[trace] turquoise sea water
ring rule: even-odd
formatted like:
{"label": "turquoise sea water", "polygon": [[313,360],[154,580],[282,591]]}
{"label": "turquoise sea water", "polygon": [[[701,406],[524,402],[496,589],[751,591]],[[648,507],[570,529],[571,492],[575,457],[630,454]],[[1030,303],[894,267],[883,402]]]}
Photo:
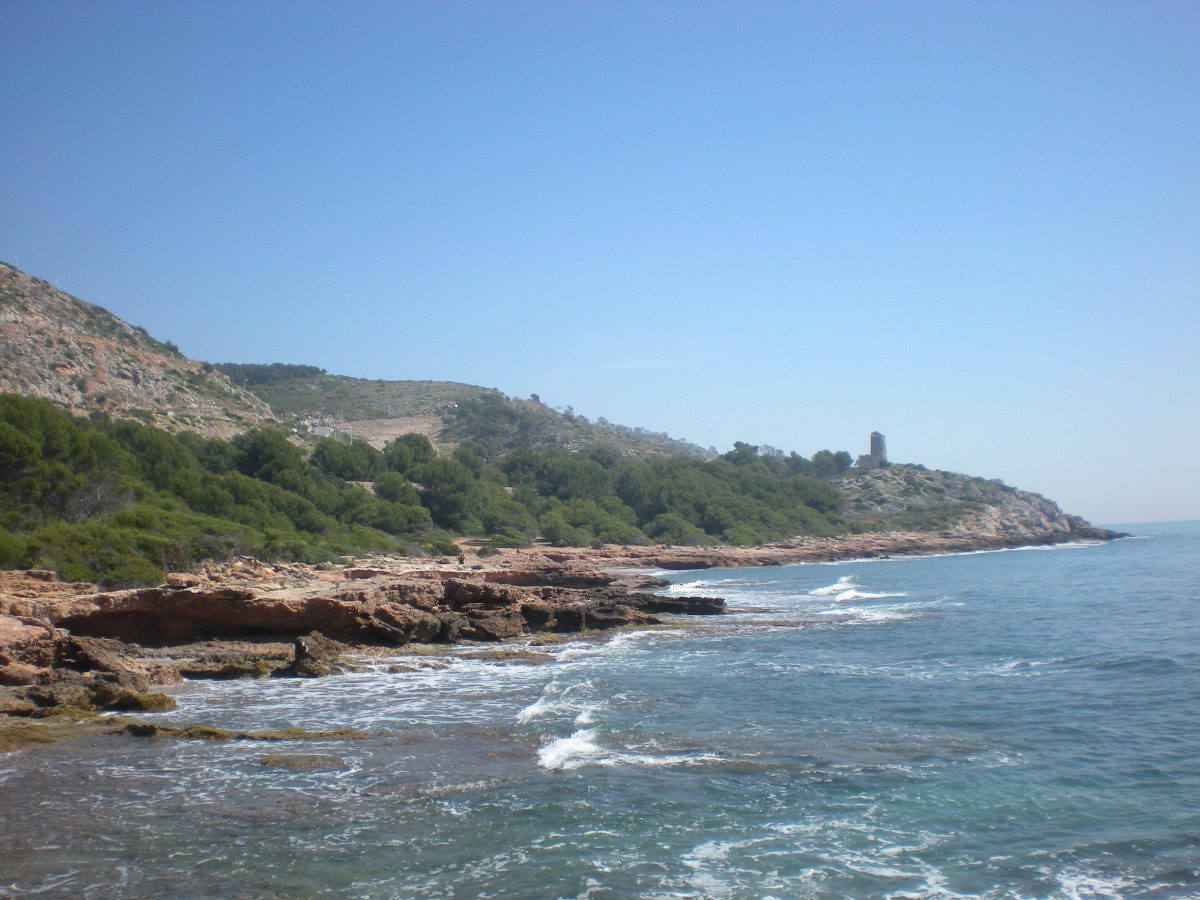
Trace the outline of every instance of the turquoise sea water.
{"label": "turquoise sea water", "polygon": [[[108,738],[33,748],[0,759],[0,897],[723,898],[1200,898],[1200,523],[1129,527],[1138,537],[1106,544],[923,558],[672,575],[677,592],[725,596],[734,614],[668,628],[538,648],[539,665],[473,659],[466,649],[399,673],[378,662],[365,671],[314,681],[195,682],[176,690],[179,708],[154,719],[252,729],[357,727],[376,735],[366,741],[275,745]],[[327,769],[293,771],[262,765],[263,755],[282,752],[328,755]]]}

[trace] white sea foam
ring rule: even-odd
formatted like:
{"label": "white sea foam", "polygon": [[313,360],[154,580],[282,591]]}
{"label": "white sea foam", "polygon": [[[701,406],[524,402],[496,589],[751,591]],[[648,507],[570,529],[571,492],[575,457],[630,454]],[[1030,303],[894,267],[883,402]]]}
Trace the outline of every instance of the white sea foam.
{"label": "white sea foam", "polygon": [[860,591],[853,588],[844,591],[836,595],[835,601],[840,603],[855,600],[870,600],[903,597],[908,596],[908,592],[878,592]]}
{"label": "white sea foam", "polygon": [[595,729],[582,729],[567,737],[556,739],[538,751],[539,765],[550,770],[561,769],[568,770],[576,768],[600,756],[604,751],[595,741],[596,733]]}
{"label": "white sea foam", "polygon": [[882,599],[907,596],[908,591],[890,592],[875,592],[860,589],[860,585],[857,576],[852,574],[839,578],[835,583],[810,590],[807,595],[811,597],[833,597],[836,602]]}
{"label": "white sea foam", "polygon": [[577,731],[568,736],[555,739],[538,751],[538,762],[544,769],[570,771],[587,765],[610,766],[624,765],[654,767],[701,764],[721,761],[721,757],[703,753],[693,754],[666,753],[662,754],[641,753],[606,747],[598,743],[598,729],[586,728]]}
{"label": "white sea foam", "polygon": [[567,715],[572,716],[577,725],[588,725],[594,722],[595,714],[605,705],[592,699],[589,695],[595,690],[590,679],[563,687],[557,679],[549,683],[543,692],[536,700],[519,711],[516,717],[517,724],[524,725],[538,719]]}
{"label": "white sea foam", "polygon": [[525,724],[532,720],[561,710],[562,704],[556,701],[548,699],[544,693],[533,703],[525,707],[517,714],[516,721],[520,724]]}
{"label": "white sea foam", "polygon": [[696,868],[706,861],[713,860],[723,860],[727,858],[730,850],[738,846],[738,842],[720,841],[709,841],[699,845],[683,857],[684,862],[691,867]]}
{"label": "white sea foam", "polygon": [[833,617],[839,617],[839,621],[844,621],[849,623],[874,624],[906,620],[914,617],[915,613],[903,607],[897,606],[875,607],[851,607],[837,607],[818,611],[818,615]]}
{"label": "white sea foam", "polygon": [[813,589],[808,592],[809,596],[817,597],[826,596],[835,596],[847,591],[852,590],[857,581],[857,575],[849,575],[839,578],[834,584]]}
{"label": "white sea foam", "polygon": [[1121,900],[1134,885],[1132,881],[1123,877],[1103,877],[1092,874],[1075,871],[1068,871],[1057,874],[1056,879],[1065,899],[1068,900]]}
{"label": "white sea foam", "polygon": [[664,630],[662,631],[632,631],[620,633],[604,641],[582,642],[568,645],[557,652],[557,661],[562,662],[573,662],[608,656],[620,656],[633,652],[640,652],[642,643],[652,642],[665,634],[680,633],[675,630]]}

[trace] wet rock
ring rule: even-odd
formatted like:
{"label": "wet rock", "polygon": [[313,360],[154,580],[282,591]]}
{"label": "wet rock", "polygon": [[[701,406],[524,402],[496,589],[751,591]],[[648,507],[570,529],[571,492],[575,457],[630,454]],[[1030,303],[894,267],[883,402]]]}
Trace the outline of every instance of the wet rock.
{"label": "wet rock", "polygon": [[287,754],[273,754],[264,756],[259,759],[260,764],[270,767],[283,768],[298,771],[311,771],[341,769],[346,767],[345,761],[337,757],[321,754],[309,754],[289,753]]}
{"label": "wet rock", "polygon": [[25,691],[25,697],[42,709],[54,709],[73,708],[95,712],[95,707],[93,701],[93,691],[96,684],[87,682],[79,675],[72,673],[57,673],[53,681],[28,687]]}
{"label": "wet rock", "polygon": [[158,693],[137,692],[120,685],[100,682],[92,688],[91,704],[102,709],[155,712],[171,710],[176,707],[176,700],[169,695]]}
{"label": "wet rock", "polygon": [[280,675],[284,673],[301,677],[318,677],[340,670],[337,666],[337,662],[346,650],[346,645],[326,637],[320,633],[315,631],[294,640],[295,658],[291,666],[280,671]]}
{"label": "wet rock", "polygon": [[177,673],[186,678],[212,678],[219,679],[267,677],[287,669],[295,662],[295,645],[279,642],[258,643],[248,642],[203,642],[149,651],[173,667]]}
{"label": "wet rock", "polygon": [[129,722],[122,725],[125,733],[135,736],[156,738],[169,737],[208,741],[226,740],[279,741],[312,740],[358,740],[368,738],[367,734],[356,729],[342,729],[334,731],[315,732],[293,728],[259,732],[235,731],[197,724],[180,727],[144,722]]}
{"label": "wet rock", "polygon": [[661,613],[694,616],[722,615],[727,611],[725,601],[720,598],[693,596],[667,596],[644,593],[626,595],[621,601],[646,613]]}
{"label": "wet rock", "polygon": [[437,640],[444,643],[455,643],[461,640],[463,630],[469,626],[469,621],[465,615],[451,611],[440,611],[435,615],[439,622],[440,628]]}
{"label": "wet rock", "polygon": [[35,703],[26,696],[24,691],[19,690],[9,687],[0,687],[0,716],[16,716],[23,717],[35,714],[39,708]]}
{"label": "wet rock", "polygon": [[140,693],[148,691],[151,681],[149,671],[137,660],[138,648],[114,639],[83,637],[71,635],[66,638],[66,663],[83,671],[93,670],[112,674],[120,686],[131,692]]}

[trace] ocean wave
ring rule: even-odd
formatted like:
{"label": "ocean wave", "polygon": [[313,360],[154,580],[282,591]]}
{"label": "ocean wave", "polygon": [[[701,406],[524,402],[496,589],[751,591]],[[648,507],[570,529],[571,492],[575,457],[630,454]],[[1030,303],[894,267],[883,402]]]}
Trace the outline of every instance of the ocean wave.
{"label": "ocean wave", "polygon": [[543,694],[533,703],[520,710],[516,718],[517,724],[525,724],[535,719],[564,710],[564,704],[560,701],[550,700]]}
{"label": "ocean wave", "polygon": [[856,574],[840,577],[835,583],[813,589],[807,592],[807,596],[816,598],[833,597],[835,601],[840,603],[849,601],[882,599],[909,596],[907,591],[890,591],[879,592],[862,590]]}
{"label": "ocean wave", "polygon": [[893,598],[909,596],[907,591],[897,592],[878,592],[860,591],[856,589],[850,589],[840,593],[835,596],[835,601],[839,603],[854,600],[867,600]]}
{"label": "ocean wave", "polygon": [[835,596],[849,590],[853,590],[858,581],[857,576],[852,574],[839,578],[834,584],[813,589],[808,592],[808,596],[816,597],[831,596]]}
{"label": "ocean wave", "polygon": [[720,757],[709,754],[653,754],[632,752],[605,747],[597,741],[598,729],[586,728],[577,731],[566,737],[557,738],[538,750],[538,765],[548,770],[570,771],[589,765],[604,766],[608,767],[622,765],[649,767],[704,764],[721,761]]}
{"label": "ocean wave", "polygon": [[[588,692],[594,690],[590,679],[563,687],[558,681],[554,679],[536,700],[519,711],[516,717],[517,724],[524,725],[541,718],[566,715],[573,717],[576,723],[582,725],[592,723],[597,712],[605,705],[587,697]],[[584,695],[581,699],[578,695]]]}
{"label": "ocean wave", "polygon": [[1071,870],[1057,874],[1056,878],[1063,897],[1068,900],[1120,900],[1127,896],[1127,892],[1135,886],[1132,880],[1121,876],[1107,877],[1075,870]]}

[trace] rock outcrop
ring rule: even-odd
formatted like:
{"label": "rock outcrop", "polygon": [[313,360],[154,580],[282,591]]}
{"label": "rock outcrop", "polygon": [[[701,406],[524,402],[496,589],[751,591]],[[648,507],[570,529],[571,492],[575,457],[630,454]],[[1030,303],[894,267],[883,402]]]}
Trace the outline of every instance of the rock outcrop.
{"label": "rock outcrop", "polygon": [[372,645],[397,647],[412,643],[496,642],[538,632],[568,633],[661,623],[658,616],[718,615],[725,611],[723,599],[667,596],[652,591],[664,582],[635,571],[648,568],[693,569],[955,552],[1120,537],[1062,513],[1036,495],[1021,495],[1013,505],[983,507],[970,526],[962,524],[936,532],[876,532],[836,537],[805,537],[755,548],[670,547],[542,548],[508,551],[484,563],[381,558],[339,567],[274,564],[243,557],[193,573],[170,575],[160,587],[101,592],[92,584],[58,582],[48,571],[0,572],[0,714],[35,716],[47,710],[157,709],[172,702],[154,688],[187,678],[312,677],[338,671],[347,650]]}
{"label": "rock outcrop", "polygon": [[1122,536],[1108,530],[1095,528],[1081,518],[1063,513],[1057,504],[1036,493],[1024,491],[994,480],[929,469],[918,465],[892,465],[863,472],[857,470],[836,484],[845,498],[840,514],[848,520],[865,523],[870,530],[885,528],[947,534],[1003,546],[1095,539],[1102,540]]}
{"label": "rock outcrop", "polygon": [[79,583],[61,583],[45,572],[0,572],[0,712],[27,716],[47,708],[155,709],[171,702],[152,688],[198,677],[321,676],[337,670],[347,646],[500,641],[535,632],[575,632],[660,623],[654,614],[711,615],[725,611],[721,599],[662,597],[643,590],[657,582],[645,578],[621,579],[581,564],[531,560],[521,568],[498,566],[491,569],[413,567],[413,560],[383,561],[381,565],[318,569],[294,565],[271,567],[248,558],[191,575],[173,575],[159,587],[106,592]]}
{"label": "rock outcrop", "polygon": [[101,410],[117,418],[137,418],[167,429],[186,428],[212,436],[228,437],[255,425],[274,421],[274,415],[265,403],[210,366],[183,357],[173,345],[161,343],[102,308],[70,296],[6,263],[0,263],[0,391],[39,397],[59,403],[79,415]]}

